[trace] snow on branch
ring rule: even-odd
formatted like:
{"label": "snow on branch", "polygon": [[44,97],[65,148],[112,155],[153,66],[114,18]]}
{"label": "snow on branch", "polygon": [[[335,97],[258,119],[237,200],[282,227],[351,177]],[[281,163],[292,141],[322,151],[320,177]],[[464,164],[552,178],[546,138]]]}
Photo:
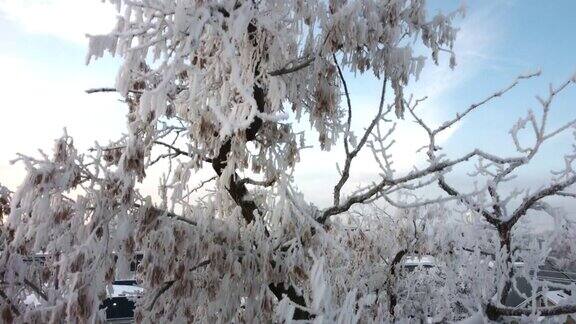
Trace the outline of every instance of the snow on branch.
{"label": "snow on branch", "polygon": [[[82,153],[68,134],[56,140],[51,154],[19,155],[16,161],[26,169],[26,177],[14,192],[0,186],[0,314],[4,322],[105,322],[103,308],[118,278],[135,278],[139,286],[134,311],[135,322],[306,322],[379,323],[427,320],[446,322],[462,320],[473,314],[493,317],[562,315],[574,311],[574,285],[542,278],[539,273],[560,269],[576,259],[574,223],[550,197],[575,198],[571,190],[576,179],[574,150],[557,157],[562,164],[538,190],[521,187],[508,190],[545,144],[576,128],[576,118],[554,126],[550,116],[555,99],[572,87],[575,77],[549,89],[547,96],[538,99],[540,111],[527,113],[510,130],[514,154],[504,155],[477,148],[455,154],[440,145],[440,134],[540,73],[521,75],[510,84],[466,108],[437,127],[431,127],[417,108],[427,103],[406,94],[406,86],[417,81],[428,55],[436,65],[445,54],[451,69],[456,65],[454,46],[463,9],[428,15],[425,0],[351,0],[191,1],[109,0],[119,11],[115,28],[107,35],[90,36],[87,61],[111,54],[121,59],[114,86],[90,89],[86,93],[119,93],[128,109],[125,134],[109,143],[99,143]],[[319,209],[297,186],[302,149],[315,147],[328,152],[343,141],[343,164],[332,188],[318,191],[332,203]],[[416,154],[424,158],[398,168],[394,148],[400,140],[397,126],[415,122],[427,135],[427,144]],[[534,291],[570,294],[561,306],[536,307],[537,297],[520,291],[533,308],[513,309],[505,305],[508,296],[519,291],[518,279],[527,282]],[[371,76],[381,81],[378,106],[361,108],[354,103],[350,77]],[[540,236],[531,232],[525,220],[529,212],[551,218],[553,229]],[[360,161],[373,158],[377,169],[362,183],[353,182]],[[461,168],[469,171],[473,184],[464,186],[453,180]],[[351,126],[362,113],[371,117],[357,137]],[[313,138],[293,120],[306,121],[317,137]]]}

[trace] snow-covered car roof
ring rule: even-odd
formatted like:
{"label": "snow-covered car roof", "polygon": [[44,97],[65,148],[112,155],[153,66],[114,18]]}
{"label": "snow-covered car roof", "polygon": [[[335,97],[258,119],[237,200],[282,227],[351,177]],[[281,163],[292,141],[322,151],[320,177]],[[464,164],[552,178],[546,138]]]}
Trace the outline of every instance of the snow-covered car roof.
{"label": "snow-covered car roof", "polygon": [[140,295],[144,292],[144,289],[141,287],[133,285],[121,285],[123,284],[118,285],[114,284],[115,285],[112,285],[108,292],[108,297],[110,298],[121,297],[132,297]]}
{"label": "snow-covered car roof", "polygon": [[425,255],[421,256],[409,256],[404,259],[403,265],[409,267],[424,266],[428,266],[432,267],[435,266],[435,258],[432,256],[428,255]]}
{"label": "snow-covered car roof", "polygon": [[[108,291],[107,298],[130,297],[135,297],[140,295],[144,292],[144,288],[135,285],[121,284],[113,284]],[[34,305],[36,306],[41,304],[40,300],[35,294],[31,294],[26,296],[24,303],[28,305]]]}
{"label": "snow-covered car roof", "polygon": [[564,291],[560,290],[552,290],[554,291],[549,291],[544,294],[544,297],[555,305],[560,305],[562,301],[570,297],[570,296],[565,293]]}

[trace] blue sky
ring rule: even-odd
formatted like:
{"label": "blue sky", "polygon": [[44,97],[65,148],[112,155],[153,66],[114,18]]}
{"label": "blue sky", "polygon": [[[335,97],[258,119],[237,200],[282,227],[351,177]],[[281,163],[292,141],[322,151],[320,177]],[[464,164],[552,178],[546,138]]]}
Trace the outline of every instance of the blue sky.
{"label": "blue sky", "polygon": [[[114,85],[117,62],[109,58],[85,66],[86,33],[104,33],[113,25],[115,12],[112,7],[97,0],[0,0],[0,114],[2,121],[0,136],[3,148],[0,152],[0,182],[14,189],[23,178],[22,167],[8,164],[18,153],[34,154],[38,148],[49,151],[55,138],[62,134],[65,126],[81,148],[86,148],[98,140],[102,142],[115,138],[123,132],[125,108],[115,95],[88,95],[83,92],[87,88]],[[437,123],[510,83],[518,74],[537,69],[543,72],[540,78],[523,83],[508,95],[474,114],[442,140],[442,145],[454,156],[476,147],[497,153],[512,152],[512,143],[507,133],[511,126],[529,108],[538,109],[534,96],[546,93],[549,81],[558,84],[576,72],[576,0],[539,1],[535,0],[495,1],[467,1],[467,16],[456,23],[461,26],[456,48],[458,66],[453,72],[444,65],[435,68],[429,61],[419,82],[408,88],[417,97],[426,96],[430,98],[421,108],[427,120]],[[331,196],[328,189],[336,180],[335,161],[343,161],[342,152],[338,149],[328,153],[312,150],[303,153],[301,165],[296,174],[297,183],[302,191],[320,205],[326,204]],[[367,123],[377,104],[379,84],[373,78],[363,77],[352,81],[353,75],[348,75],[353,102],[360,110],[353,126],[358,132]],[[536,185],[548,177],[547,170],[562,163],[561,154],[568,149],[569,137],[565,136],[549,144],[524,176],[524,184]],[[407,168],[418,157],[414,152],[422,142],[422,133],[407,120],[398,132],[399,139],[395,149],[398,169]],[[557,101],[552,113],[552,124],[576,117],[576,91],[570,90]],[[374,164],[366,160],[355,164],[353,181],[360,183],[373,179],[375,173]],[[444,11],[459,7],[461,0],[429,0],[432,13],[439,9]],[[458,177],[455,181],[465,186],[465,177]],[[145,192],[155,192],[152,186],[145,187]]]}

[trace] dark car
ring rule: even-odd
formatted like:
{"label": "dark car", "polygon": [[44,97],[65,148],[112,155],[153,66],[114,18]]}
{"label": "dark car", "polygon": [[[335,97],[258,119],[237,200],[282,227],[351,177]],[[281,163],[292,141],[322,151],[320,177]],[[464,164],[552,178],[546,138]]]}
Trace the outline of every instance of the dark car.
{"label": "dark car", "polygon": [[109,322],[117,322],[121,323],[133,321],[135,304],[136,299],[139,298],[144,289],[138,286],[135,280],[122,280],[120,281],[115,281],[112,286],[112,291],[107,299],[105,299],[100,307],[101,309],[105,309],[106,313],[106,320]]}

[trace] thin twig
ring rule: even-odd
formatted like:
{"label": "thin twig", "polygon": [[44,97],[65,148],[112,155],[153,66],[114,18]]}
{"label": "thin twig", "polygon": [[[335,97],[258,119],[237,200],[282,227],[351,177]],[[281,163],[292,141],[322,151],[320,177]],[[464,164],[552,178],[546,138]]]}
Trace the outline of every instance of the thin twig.
{"label": "thin twig", "polygon": [[[93,88],[85,90],[86,94],[101,93],[111,92],[115,92],[119,91],[115,88],[107,87],[103,87],[101,88]],[[142,91],[136,90],[129,90],[128,92],[140,94],[142,93]]]}

